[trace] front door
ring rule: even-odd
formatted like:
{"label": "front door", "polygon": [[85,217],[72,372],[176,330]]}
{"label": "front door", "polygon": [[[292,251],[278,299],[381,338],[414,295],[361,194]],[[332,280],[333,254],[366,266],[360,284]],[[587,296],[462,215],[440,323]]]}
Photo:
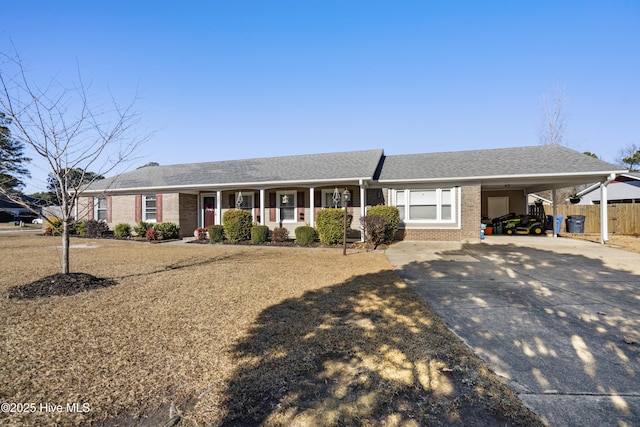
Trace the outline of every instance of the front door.
{"label": "front door", "polygon": [[210,226],[215,224],[215,212],[216,204],[215,197],[211,196],[203,197],[203,209],[204,227],[206,228]]}

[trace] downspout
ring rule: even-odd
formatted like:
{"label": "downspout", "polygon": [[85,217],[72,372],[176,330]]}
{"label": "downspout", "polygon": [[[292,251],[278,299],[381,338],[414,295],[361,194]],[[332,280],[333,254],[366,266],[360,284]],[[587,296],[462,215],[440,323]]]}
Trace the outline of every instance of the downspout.
{"label": "downspout", "polygon": [[616,174],[611,173],[607,180],[600,184],[601,197],[600,208],[601,220],[600,218],[601,226],[601,244],[607,243],[609,239],[608,234],[608,209],[607,190],[608,184],[612,182],[616,178]]}

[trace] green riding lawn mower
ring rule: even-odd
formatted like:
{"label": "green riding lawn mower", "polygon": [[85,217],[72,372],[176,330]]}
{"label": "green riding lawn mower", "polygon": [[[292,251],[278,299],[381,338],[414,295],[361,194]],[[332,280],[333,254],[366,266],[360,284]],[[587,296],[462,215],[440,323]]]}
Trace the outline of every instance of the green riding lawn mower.
{"label": "green riding lawn mower", "polygon": [[538,217],[529,215],[522,215],[517,217],[508,219],[503,222],[503,233],[510,235],[526,235],[530,234],[537,235],[541,235],[545,233],[546,229],[545,225]]}

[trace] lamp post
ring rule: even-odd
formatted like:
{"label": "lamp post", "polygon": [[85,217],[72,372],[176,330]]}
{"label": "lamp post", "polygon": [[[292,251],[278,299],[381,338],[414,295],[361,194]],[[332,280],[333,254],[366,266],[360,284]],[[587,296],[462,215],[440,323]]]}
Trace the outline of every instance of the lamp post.
{"label": "lamp post", "polygon": [[347,230],[347,209],[348,203],[350,200],[351,195],[348,189],[345,189],[343,193],[344,216],[344,223],[343,244],[343,255],[346,256],[346,250]]}

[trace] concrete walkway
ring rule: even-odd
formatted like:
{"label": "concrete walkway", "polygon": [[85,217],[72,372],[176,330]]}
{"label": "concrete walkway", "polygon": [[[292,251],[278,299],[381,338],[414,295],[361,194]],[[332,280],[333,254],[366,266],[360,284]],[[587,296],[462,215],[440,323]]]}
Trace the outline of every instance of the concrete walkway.
{"label": "concrete walkway", "polygon": [[548,424],[554,426],[640,426],[640,255],[594,243],[561,238],[524,236],[488,236],[483,243],[472,245],[426,242],[401,242],[390,247],[385,253],[398,274],[421,295],[446,324],[519,393],[522,400]]}

